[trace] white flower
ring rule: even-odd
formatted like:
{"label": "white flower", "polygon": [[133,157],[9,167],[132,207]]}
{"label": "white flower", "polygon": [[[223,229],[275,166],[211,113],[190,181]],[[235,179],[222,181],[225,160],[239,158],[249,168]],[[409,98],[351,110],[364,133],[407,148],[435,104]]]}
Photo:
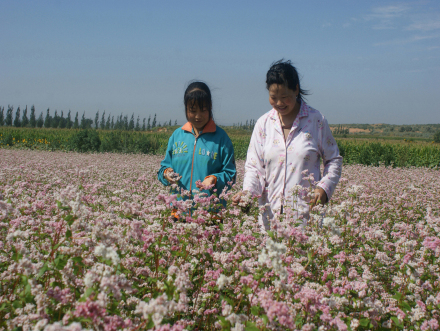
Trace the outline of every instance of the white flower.
{"label": "white flower", "polygon": [[97,246],[94,251],[95,256],[102,256],[103,258],[112,260],[112,263],[115,265],[119,264],[120,260],[120,259],[116,251],[111,247],[107,247],[101,244]]}
{"label": "white flower", "polygon": [[93,286],[94,281],[94,277],[92,273],[88,272],[85,276],[83,281],[85,286],[85,287],[89,288]]}
{"label": "white flower", "polygon": [[221,274],[217,280],[217,282],[216,283],[220,291],[223,287],[224,287],[230,284],[231,278],[232,277],[228,277],[222,274]]}

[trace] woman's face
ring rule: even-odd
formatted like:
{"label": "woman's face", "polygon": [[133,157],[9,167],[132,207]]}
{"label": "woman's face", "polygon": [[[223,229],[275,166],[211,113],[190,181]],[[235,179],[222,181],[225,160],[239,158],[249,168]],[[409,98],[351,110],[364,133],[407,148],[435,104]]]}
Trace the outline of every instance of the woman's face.
{"label": "woman's face", "polygon": [[272,84],[269,88],[269,101],[271,105],[281,116],[285,116],[291,114],[296,104],[296,100],[298,93],[299,88],[298,84],[295,91],[290,89],[285,85]]}
{"label": "woman's face", "polygon": [[199,131],[203,129],[203,128],[208,122],[210,118],[209,119],[210,116],[209,107],[205,105],[201,108],[197,104],[189,102],[187,106],[187,118],[194,128],[195,128]]}

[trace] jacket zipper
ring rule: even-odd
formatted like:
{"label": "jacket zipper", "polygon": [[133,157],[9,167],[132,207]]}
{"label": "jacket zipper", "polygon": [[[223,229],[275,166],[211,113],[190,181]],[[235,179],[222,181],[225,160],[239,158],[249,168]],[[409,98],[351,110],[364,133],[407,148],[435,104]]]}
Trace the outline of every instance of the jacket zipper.
{"label": "jacket zipper", "polygon": [[192,160],[191,170],[190,187],[190,192],[192,192],[192,185],[193,171],[194,159],[196,147],[197,138],[199,137],[195,136],[194,146]]}

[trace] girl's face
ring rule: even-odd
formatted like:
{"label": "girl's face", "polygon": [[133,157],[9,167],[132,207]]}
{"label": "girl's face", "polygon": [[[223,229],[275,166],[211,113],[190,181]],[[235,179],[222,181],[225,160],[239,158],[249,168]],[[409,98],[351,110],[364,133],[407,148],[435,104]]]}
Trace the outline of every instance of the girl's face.
{"label": "girl's face", "polygon": [[292,113],[296,104],[296,100],[299,90],[298,84],[295,91],[290,89],[285,85],[272,84],[269,88],[269,101],[272,107],[282,116],[286,116]]}
{"label": "girl's face", "polygon": [[210,116],[209,107],[205,105],[201,108],[200,108],[198,104],[189,102],[187,106],[187,118],[188,120],[192,125],[198,131],[202,130],[204,126],[209,122]]}

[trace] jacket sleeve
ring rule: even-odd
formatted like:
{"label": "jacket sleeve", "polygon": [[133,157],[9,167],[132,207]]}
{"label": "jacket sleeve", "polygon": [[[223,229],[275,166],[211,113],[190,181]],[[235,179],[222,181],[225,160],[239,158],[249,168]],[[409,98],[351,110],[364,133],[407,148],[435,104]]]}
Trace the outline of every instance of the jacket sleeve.
{"label": "jacket sleeve", "polygon": [[333,136],[328,124],[327,120],[323,117],[322,124],[322,129],[319,131],[321,134],[318,141],[319,147],[323,161],[324,167],[324,172],[322,178],[317,185],[325,190],[329,201],[338,183],[341,176],[342,170],[342,163],[343,159],[340,155],[338,146]]}
{"label": "jacket sleeve", "polygon": [[232,143],[229,137],[226,135],[223,143],[221,149],[221,171],[215,173],[209,174],[217,178],[216,187],[222,188],[228,185],[227,183],[231,182],[235,183],[236,174],[236,170],[234,150]]}
{"label": "jacket sleeve", "polygon": [[265,176],[264,151],[264,142],[266,135],[262,125],[261,121],[257,121],[252,134],[251,139],[248,150],[247,155],[245,166],[245,172],[243,184],[243,190],[248,191],[255,195],[259,196],[263,194],[265,186],[266,180]]}
{"label": "jacket sleeve", "polygon": [[164,171],[168,168],[172,168],[172,156],[173,150],[172,145],[173,147],[174,138],[173,140],[174,135],[172,135],[169,139],[165,156],[164,160],[161,162],[161,166],[158,172],[157,173],[159,181],[166,186],[168,186],[171,184],[164,177]]}

